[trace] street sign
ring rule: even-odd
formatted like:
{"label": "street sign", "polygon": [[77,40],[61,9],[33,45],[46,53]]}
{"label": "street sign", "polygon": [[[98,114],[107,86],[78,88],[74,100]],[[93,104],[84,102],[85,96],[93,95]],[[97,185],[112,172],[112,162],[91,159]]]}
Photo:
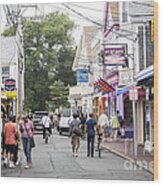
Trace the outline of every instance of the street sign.
{"label": "street sign", "polygon": [[131,87],[129,89],[129,100],[133,101],[137,101],[138,99],[138,88],[135,86]]}

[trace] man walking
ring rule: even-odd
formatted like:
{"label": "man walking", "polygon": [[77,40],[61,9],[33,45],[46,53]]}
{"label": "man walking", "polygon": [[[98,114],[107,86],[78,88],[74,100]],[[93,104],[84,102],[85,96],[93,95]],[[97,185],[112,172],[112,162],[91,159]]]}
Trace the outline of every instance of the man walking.
{"label": "man walking", "polygon": [[90,119],[88,119],[86,123],[87,127],[87,157],[88,157],[90,156],[90,152],[91,153],[91,157],[94,157],[94,147],[95,131],[95,127],[97,124],[95,120],[93,118],[93,114],[89,114]]}
{"label": "man walking", "polygon": [[70,132],[69,136],[73,137],[71,139],[71,140],[73,155],[74,157],[78,157],[78,152],[80,144],[80,138],[82,134],[80,130],[81,121],[77,118],[78,115],[74,113],[73,115],[73,119],[70,124]]}
{"label": "man walking", "polygon": [[45,135],[48,130],[49,134],[53,133],[51,131],[51,121],[49,115],[48,117],[48,113],[47,113],[43,116],[42,120],[43,128],[43,140],[45,137]]}

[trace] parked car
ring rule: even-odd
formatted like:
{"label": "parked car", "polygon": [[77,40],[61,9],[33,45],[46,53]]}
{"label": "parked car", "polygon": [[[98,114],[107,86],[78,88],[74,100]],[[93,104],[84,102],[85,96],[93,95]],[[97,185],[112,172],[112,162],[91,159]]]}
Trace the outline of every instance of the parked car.
{"label": "parked car", "polygon": [[37,131],[41,131],[42,133],[43,129],[42,118],[45,114],[48,114],[48,111],[35,111],[34,114],[34,130]]}
{"label": "parked car", "polygon": [[70,124],[72,118],[71,115],[71,110],[69,109],[63,109],[60,115],[60,117],[58,129],[60,135],[62,135],[63,132],[69,132],[70,127],[69,123]]}

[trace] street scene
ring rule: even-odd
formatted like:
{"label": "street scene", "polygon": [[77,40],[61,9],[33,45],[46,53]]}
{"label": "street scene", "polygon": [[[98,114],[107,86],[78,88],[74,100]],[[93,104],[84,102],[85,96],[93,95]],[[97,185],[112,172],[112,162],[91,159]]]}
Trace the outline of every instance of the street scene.
{"label": "street scene", "polygon": [[77,179],[135,180],[150,181],[154,180],[154,89],[154,44],[155,16],[154,1],[122,1],[66,3],[28,4],[0,5],[1,31],[0,41],[1,99],[1,177],[9,177],[42,178]]}

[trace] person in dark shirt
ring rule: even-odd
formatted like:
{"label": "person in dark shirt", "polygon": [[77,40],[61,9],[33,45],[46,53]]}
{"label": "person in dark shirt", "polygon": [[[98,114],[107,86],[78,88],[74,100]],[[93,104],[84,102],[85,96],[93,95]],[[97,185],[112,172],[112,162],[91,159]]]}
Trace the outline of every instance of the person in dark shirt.
{"label": "person in dark shirt", "polygon": [[93,114],[91,114],[89,115],[90,119],[88,119],[86,123],[87,127],[87,157],[88,157],[90,156],[90,152],[91,150],[91,157],[94,157],[94,146],[95,132],[95,127],[97,124],[95,120],[93,118]]}

